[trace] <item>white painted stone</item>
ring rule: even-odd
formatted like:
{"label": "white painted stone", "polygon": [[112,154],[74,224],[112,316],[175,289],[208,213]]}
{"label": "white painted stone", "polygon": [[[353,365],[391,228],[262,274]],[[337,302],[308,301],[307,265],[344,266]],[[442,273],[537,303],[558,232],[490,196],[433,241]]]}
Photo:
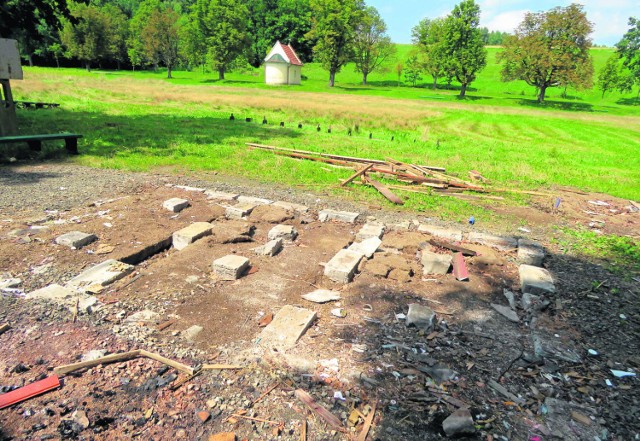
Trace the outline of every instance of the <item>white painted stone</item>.
{"label": "white painted stone", "polygon": [[272,321],[260,334],[260,345],[271,347],[288,347],[293,346],[311,325],[316,317],[316,312],[307,309],[286,305],[277,312]]}
{"label": "white painted stone", "polygon": [[107,354],[105,350],[91,350],[81,356],[81,361],[92,361],[103,357]]}
{"label": "white painted stone", "polygon": [[323,289],[319,289],[312,292],[302,295],[301,297],[306,300],[316,303],[325,303],[335,301],[342,299],[339,293],[335,291]]}
{"label": "white painted stone", "polygon": [[288,241],[292,241],[296,238],[298,233],[294,227],[289,225],[280,224],[273,227],[268,233],[268,239],[271,240],[280,239],[280,238]]}
{"label": "white painted stone", "polygon": [[532,240],[526,239],[518,239],[518,251],[517,258],[519,263],[524,264],[535,266],[541,266],[545,257],[545,252],[543,246],[538,242]]}
{"label": "white painted stone", "polygon": [[241,277],[250,265],[249,259],[245,257],[236,255],[228,255],[213,261],[212,267],[215,274],[223,280],[235,280]]}
{"label": "white painted stone", "polygon": [[247,196],[242,196],[242,195],[237,198],[238,202],[243,203],[252,204],[256,206],[259,205],[268,205],[274,203],[271,200],[262,198]]}
{"label": "white painted stone", "polygon": [[93,296],[88,297],[80,298],[77,304],[79,313],[89,313],[93,311],[98,309],[99,305],[99,301],[97,297]]}
{"label": "white painted stone", "polygon": [[190,202],[188,200],[180,198],[172,198],[163,202],[163,208],[167,210],[172,212],[177,213],[181,211],[190,206]]}
{"label": "white painted stone", "polygon": [[409,309],[406,318],[406,326],[413,326],[426,331],[432,330],[435,325],[436,314],[433,310],[426,306],[414,303],[409,305]]}
{"label": "white painted stone", "polygon": [[194,187],[182,185],[174,185],[173,187],[177,189],[179,189],[190,192],[204,192],[205,190],[205,188]]}
{"label": "white painted stone", "polygon": [[291,212],[303,213],[307,213],[309,209],[308,207],[300,204],[293,203],[282,201],[277,201],[273,203],[273,205],[284,209]]}
{"label": "white painted stone", "polygon": [[233,206],[227,206],[225,212],[225,216],[229,219],[242,219],[249,215],[257,205],[253,203],[241,202]]}
{"label": "white painted stone", "polygon": [[362,227],[356,235],[356,241],[361,242],[365,240],[373,237],[381,239],[383,235],[385,230],[385,226],[380,224],[375,224],[367,223]]}
{"label": "white painted stone", "polygon": [[95,286],[106,286],[124,277],[133,271],[135,267],[116,260],[111,259],[94,266],[84,271],[79,275],[70,280],[66,286],[72,288],[74,288],[85,291]]}
{"label": "white painted stone", "polygon": [[175,249],[180,250],[185,248],[190,244],[201,238],[212,234],[212,224],[205,222],[196,222],[173,233],[172,242]]}
{"label": "white painted stone", "polygon": [[551,273],[546,269],[534,266],[524,264],[519,266],[519,271],[521,290],[524,293],[534,294],[538,295],[540,294],[555,293],[556,290]]}
{"label": "white painted stone", "polygon": [[349,250],[354,251],[363,255],[368,259],[372,258],[374,254],[378,249],[382,243],[382,240],[376,237],[371,237],[367,239],[360,242],[355,242],[348,247]]}
{"label": "white painted stone", "polygon": [[76,299],[79,295],[78,291],[56,284],[52,284],[42,288],[31,292],[26,295],[25,299],[43,299],[63,303],[70,303]]}
{"label": "white painted stone", "polygon": [[67,233],[60,236],[55,239],[55,242],[60,245],[66,246],[72,248],[79,249],[97,240],[97,235],[76,231],[71,232]]}
{"label": "white painted stone", "polygon": [[462,241],[463,236],[461,230],[450,229],[428,224],[421,224],[417,227],[419,232],[428,234],[437,237],[454,241]]}
{"label": "white painted stone", "polygon": [[355,223],[358,217],[359,217],[359,213],[340,211],[330,209],[326,209],[319,212],[319,218],[320,222],[333,221],[349,223]]}
{"label": "white painted stone", "polygon": [[22,282],[23,281],[19,278],[8,278],[4,279],[0,279],[0,289],[11,288],[17,288]]}
{"label": "white painted stone", "polygon": [[468,240],[471,242],[477,243],[498,249],[498,250],[505,251],[516,249],[518,247],[518,243],[516,239],[512,237],[499,236],[485,233],[475,232],[470,232],[468,235]]}
{"label": "white painted stone", "polygon": [[274,256],[282,250],[283,246],[283,238],[272,240],[268,242],[264,245],[253,250],[259,255]]}
{"label": "white painted stone", "polygon": [[354,251],[345,249],[341,249],[326,265],[324,271],[324,275],[335,282],[345,284],[352,281],[358,266],[364,255],[361,253]]}
{"label": "white painted stone", "polygon": [[440,254],[431,252],[427,250],[423,250],[422,253],[421,260],[423,267],[423,272],[425,275],[436,274],[447,274],[451,266],[452,262],[452,254]]}
{"label": "white painted stone", "polygon": [[412,223],[409,221],[402,221],[402,222],[390,225],[390,229],[394,231],[408,231],[412,228]]}
{"label": "white painted stone", "polygon": [[239,196],[238,194],[223,192],[208,189],[204,191],[204,193],[208,199],[226,201],[232,201],[236,200]]}
{"label": "white painted stone", "polygon": [[195,341],[198,335],[202,332],[204,328],[201,326],[197,325],[193,325],[187,329],[182,332],[182,336],[188,341],[191,342]]}

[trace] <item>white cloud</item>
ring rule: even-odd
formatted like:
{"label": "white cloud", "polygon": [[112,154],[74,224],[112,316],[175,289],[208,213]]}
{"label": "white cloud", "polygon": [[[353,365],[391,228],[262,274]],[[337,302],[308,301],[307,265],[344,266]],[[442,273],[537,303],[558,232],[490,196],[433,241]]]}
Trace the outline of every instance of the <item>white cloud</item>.
{"label": "white cloud", "polygon": [[486,18],[483,12],[481,16],[481,26],[485,26],[490,30],[506,32],[513,32],[516,27],[522,22],[525,14],[530,11],[526,10],[519,10],[507,11],[490,16]]}

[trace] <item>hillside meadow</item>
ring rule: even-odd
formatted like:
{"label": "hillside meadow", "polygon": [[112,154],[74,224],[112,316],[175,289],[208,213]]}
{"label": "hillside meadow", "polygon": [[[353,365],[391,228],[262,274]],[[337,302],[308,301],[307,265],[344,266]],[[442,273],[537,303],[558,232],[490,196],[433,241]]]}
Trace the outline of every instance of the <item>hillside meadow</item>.
{"label": "hillside meadow", "polygon": [[[391,157],[410,162],[442,166],[454,174],[465,177],[470,169],[478,170],[498,186],[529,190],[548,189],[558,184],[638,200],[640,196],[640,107],[634,103],[635,95],[608,94],[603,98],[598,90],[578,91],[551,89],[543,106],[535,103],[535,90],[523,82],[501,83],[495,58],[498,48],[489,48],[488,65],[471,87],[467,99],[458,100],[456,88],[431,90],[431,78],[427,78],[416,88],[399,85],[394,71],[371,74],[367,87],[351,66],[344,67],[333,90],[327,87],[328,73],[316,64],[305,64],[303,85],[287,87],[265,86],[262,68],[229,73],[225,81],[216,81],[216,73],[178,71],[167,81],[166,72],[86,71],[79,69],[25,68],[25,80],[13,82],[15,99],[61,103],[60,110],[18,111],[21,133],[76,132],[85,136],[80,145],[82,155],[73,160],[85,165],[136,170],[162,169],[212,171],[285,185],[329,189],[352,172],[277,156],[266,152],[247,150],[246,142],[382,159]],[[450,198],[414,195],[406,205],[412,209],[429,211],[452,220],[462,220],[472,211],[480,219],[494,216],[480,205]],[[593,49],[596,72],[603,66],[612,49]],[[364,188],[353,197],[380,200],[373,190]],[[405,59],[412,47],[398,46],[398,59]],[[526,204],[526,196],[512,196],[507,203]],[[350,137],[346,129],[357,127]],[[264,116],[269,124],[260,124]],[[232,112],[236,121],[228,120]]]}

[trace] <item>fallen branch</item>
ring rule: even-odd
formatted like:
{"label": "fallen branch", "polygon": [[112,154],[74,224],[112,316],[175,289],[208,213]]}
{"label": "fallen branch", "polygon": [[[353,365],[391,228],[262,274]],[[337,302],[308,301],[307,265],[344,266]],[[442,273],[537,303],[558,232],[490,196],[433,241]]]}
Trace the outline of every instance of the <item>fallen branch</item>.
{"label": "fallen branch", "polygon": [[279,426],[281,425],[281,423],[264,419],[237,414],[233,413],[235,414],[231,414],[231,417],[240,418],[264,423],[272,425]]}
{"label": "fallen branch", "polygon": [[245,367],[240,365],[218,364],[203,364],[201,368],[203,370],[227,370],[242,369]]}
{"label": "fallen branch", "polygon": [[308,393],[301,389],[297,389],[295,392],[295,396],[307,406],[310,410],[314,412],[324,420],[334,429],[342,432],[346,432],[341,422],[337,417],[320,405],[315,402],[315,401]]}

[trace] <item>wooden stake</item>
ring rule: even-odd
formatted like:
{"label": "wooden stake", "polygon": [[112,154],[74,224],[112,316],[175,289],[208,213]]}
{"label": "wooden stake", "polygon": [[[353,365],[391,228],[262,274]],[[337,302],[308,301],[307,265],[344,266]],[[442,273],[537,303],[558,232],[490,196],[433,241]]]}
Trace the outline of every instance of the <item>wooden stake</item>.
{"label": "wooden stake", "polygon": [[0,335],[7,331],[7,330],[11,329],[11,327],[10,325],[5,323],[5,324],[0,325]]}
{"label": "wooden stake", "polygon": [[279,426],[281,423],[264,419],[252,417],[247,416],[233,413],[230,417],[240,418],[265,423],[272,425]]}
{"label": "wooden stake", "polygon": [[301,430],[301,435],[300,440],[303,441],[307,441],[307,419],[303,420]]}
{"label": "wooden stake", "polygon": [[398,205],[404,205],[404,201],[401,199],[390,190],[382,184],[380,182],[364,177],[365,181],[372,186],[391,202]]}
{"label": "wooden stake", "polygon": [[374,418],[375,416],[376,406],[376,402],[374,402],[371,407],[371,409],[365,420],[362,431],[358,437],[357,441],[366,441],[368,434]]}

